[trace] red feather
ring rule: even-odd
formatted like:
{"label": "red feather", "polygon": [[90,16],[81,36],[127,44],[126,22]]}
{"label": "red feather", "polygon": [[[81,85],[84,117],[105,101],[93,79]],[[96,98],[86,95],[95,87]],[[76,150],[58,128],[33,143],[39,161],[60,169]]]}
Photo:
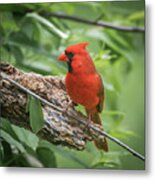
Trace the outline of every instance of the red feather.
{"label": "red feather", "polygon": [[[67,63],[69,67],[69,71],[67,74],[65,82],[67,91],[72,100],[77,104],[80,104],[84,106],[88,115],[88,116],[93,122],[101,125],[101,121],[99,115],[99,113],[103,110],[104,96],[104,89],[102,81],[100,76],[97,71],[93,62],[89,54],[86,50],[86,45],[87,47],[88,43],[82,43],[74,45],[73,45],[66,48],[65,53],[59,56],[59,60],[67,62]],[[95,145],[100,149],[102,149],[106,151],[108,151],[108,147],[107,142],[105,137],[103,140],[101,140],[95,141]]]}

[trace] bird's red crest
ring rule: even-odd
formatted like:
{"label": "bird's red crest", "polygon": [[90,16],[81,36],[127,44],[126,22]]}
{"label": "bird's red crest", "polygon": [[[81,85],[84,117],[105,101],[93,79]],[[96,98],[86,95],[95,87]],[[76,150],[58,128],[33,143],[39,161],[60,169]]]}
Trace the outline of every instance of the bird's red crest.
{"label": "bird's red crest", "polygon": [[[66,48],[65,52],[72,53],[76,53],[74,54],[79,53],[84,50],[85,50],[85,49],[88,44],[89,43],[83,42],[85,43],[81,43],[69,46]],[[65,53],[62,53],[58,58],[58,60],[66,62],[68,62],[68,59]]]}
{"label": "bird's red crest", "polygon": [[81,43],[73,45],[72,45],[66,48],[66,51],[75,53],[79,53],[81,50],[85,49],[88,44],[87,42],[83,42],[85,43]]}

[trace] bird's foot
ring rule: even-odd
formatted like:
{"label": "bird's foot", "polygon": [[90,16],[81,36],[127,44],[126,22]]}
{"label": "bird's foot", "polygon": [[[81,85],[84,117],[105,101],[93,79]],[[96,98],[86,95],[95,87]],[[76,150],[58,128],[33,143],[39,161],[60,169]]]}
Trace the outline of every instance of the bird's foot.
{"label": "bird's foot", "polygon": [[91,116],[89,114],[88,119],[88,120],[85,126],[85,127],[84,131],[87,132],[89,132],[90,128],[89,125],[90,127],[91,121]]}

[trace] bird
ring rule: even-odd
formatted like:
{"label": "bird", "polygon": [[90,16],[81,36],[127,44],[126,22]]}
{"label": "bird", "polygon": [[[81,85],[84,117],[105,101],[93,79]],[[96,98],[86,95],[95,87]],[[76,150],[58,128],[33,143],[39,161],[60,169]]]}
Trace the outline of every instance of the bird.
{"label": "bird", "polygon": [[[81,42],[83,43],[80,43],[68,46],[63,53],[59,56],[58,55],[58,60],[62,61],[67,63],[68,71],[68,72],[65,78],[65,82],[66,90],[71,99],[73,103],[82,105],[85,109],[88,117],[88,122],[92,121],[93,122],[101,126],[101,122],[100,115],[103,109],[105,96],[104,93],[104,88],[103,83],[101,77],[97,71],[97,70],[91,57],[86,49],[89,43],[85,42]],[[104,138],[96,140],[94,140],[94,143],[99,150],[104,150],[102,151],[108,152],[108,145],[106,137],[104,137]]]}

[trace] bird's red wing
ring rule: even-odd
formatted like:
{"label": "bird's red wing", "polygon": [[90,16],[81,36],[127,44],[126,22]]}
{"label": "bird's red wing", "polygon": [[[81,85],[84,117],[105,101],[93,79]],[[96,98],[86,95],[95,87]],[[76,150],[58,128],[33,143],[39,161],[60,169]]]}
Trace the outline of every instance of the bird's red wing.
{"label": "bird's red wing", "polygon": [[98,93],[99,101],[98,105],[96,107],[98,112],[101,113],[103,109],[104,103],[104,88],[102,80],[99,74],[99,82],[98,80],[99,84],[99,89]]}

